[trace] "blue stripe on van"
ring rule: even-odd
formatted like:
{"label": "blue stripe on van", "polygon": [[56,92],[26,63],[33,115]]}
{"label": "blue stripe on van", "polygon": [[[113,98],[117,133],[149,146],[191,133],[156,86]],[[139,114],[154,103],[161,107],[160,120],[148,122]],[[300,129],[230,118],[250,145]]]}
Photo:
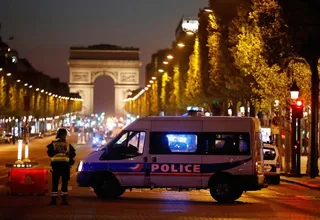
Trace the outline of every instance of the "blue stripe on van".
{"label": "blue stripe on van", "polygon": [[103,163],[94,163],[84,164],[83,171],[97,171],[108,170],[112,172],[145,172],[148,167],[148,165],[152,172],[159,173],[211,173],[219,171],[222,171],[234,168],[242,165],[252,160],[252,157],[246,159],[238,161],[232,162],[220,163],[204,164],[182,163],[154,163],[150,164],[146,163]]}

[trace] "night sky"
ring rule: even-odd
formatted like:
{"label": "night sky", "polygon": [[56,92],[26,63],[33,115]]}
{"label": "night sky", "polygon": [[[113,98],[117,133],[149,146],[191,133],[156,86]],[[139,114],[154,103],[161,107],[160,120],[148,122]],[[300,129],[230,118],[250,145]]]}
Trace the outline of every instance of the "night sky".
{"label": "night sky", "polygon": [[[96,44],[113,44],[121,46],[132,46],[140,48],[142,65],[140,81],[144,85],[144,68],[151,58],[151,54],[162,48],[170,47],[173,40],[176,27],[182,16],[196,16],[200,8],[207,7],[208,0],[0,0],[0,21],[2,25],[2,33],[3,39],[19,52],[19,56],[26,58],[39,70],[52,77],[59,77],[61,81],[68,82],[69,76],[67,63],[69,46],[86,46]],[[106,111],[111,114],[114,107],[114,93],[112,89],[113,81],[108,77],[100,77],[95,83],[95,111]],[[110,93],[107,101],[101,94]],[[15,36],[13,41],[6,41],[11,36]]]}

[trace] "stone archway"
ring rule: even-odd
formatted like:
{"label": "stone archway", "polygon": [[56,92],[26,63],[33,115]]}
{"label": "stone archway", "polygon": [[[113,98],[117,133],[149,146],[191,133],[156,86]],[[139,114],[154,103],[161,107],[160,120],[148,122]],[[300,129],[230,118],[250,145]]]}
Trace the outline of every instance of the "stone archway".
{"label": "stone archway", "polygon": [[69,84],[70,92],[78,92],[83,100],[84,98],[82,114],[89,115],[93,113],[94,85],[95,80],[100,76],[105,75],[110,77],[113,79],[115,87],[115,115],[120,116],[125,116],[124,104],[123,100],[125,99],[130,91],[135,90],[139,88],[139,72],[140,66],[139,53],[139,49],[125,49],[117,47],[116,50],[114,48],[110,49],[109,45],[105,46],[98,45],[99,47],[93,47],[91,46],[86,48],[80,47],[74,47],[70,49],[70,56],[68,64],[69,66],[69,73],[70,77]]}

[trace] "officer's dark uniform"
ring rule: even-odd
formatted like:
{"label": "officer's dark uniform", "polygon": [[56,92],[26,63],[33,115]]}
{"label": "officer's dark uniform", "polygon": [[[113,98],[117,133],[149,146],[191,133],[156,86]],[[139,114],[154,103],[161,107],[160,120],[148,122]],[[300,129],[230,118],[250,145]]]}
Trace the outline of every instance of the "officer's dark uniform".
{"label": "officer's dark uniform", "polygon": [[61,193],[62,199],[62,205],[68,205],[67,199],[68,191],[68,182],[70,178],[70,169],[74,162],[74,158],[76,155],[75,150],[71,144],[66,141],[67,129],[59,129],[57,133],[57,139],[47,146],[47,155],[51,158],[52,176],[52,199],[50,205],[57,205],[58,190],[59,180],[61,175],[62,181]]}

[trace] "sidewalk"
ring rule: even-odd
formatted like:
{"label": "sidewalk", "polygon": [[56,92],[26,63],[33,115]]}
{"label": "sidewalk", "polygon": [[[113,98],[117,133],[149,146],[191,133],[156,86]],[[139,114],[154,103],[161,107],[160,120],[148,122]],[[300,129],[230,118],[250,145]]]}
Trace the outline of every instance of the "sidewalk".
{"label": "sidewalk", "polygon": [[294,184],[309,188],[313,189],[320,190],[320,177],[316,177],[315,179],[311,179],[309,176],[293,177],[281,176],[280,179],[283,182],[291,183]]}

